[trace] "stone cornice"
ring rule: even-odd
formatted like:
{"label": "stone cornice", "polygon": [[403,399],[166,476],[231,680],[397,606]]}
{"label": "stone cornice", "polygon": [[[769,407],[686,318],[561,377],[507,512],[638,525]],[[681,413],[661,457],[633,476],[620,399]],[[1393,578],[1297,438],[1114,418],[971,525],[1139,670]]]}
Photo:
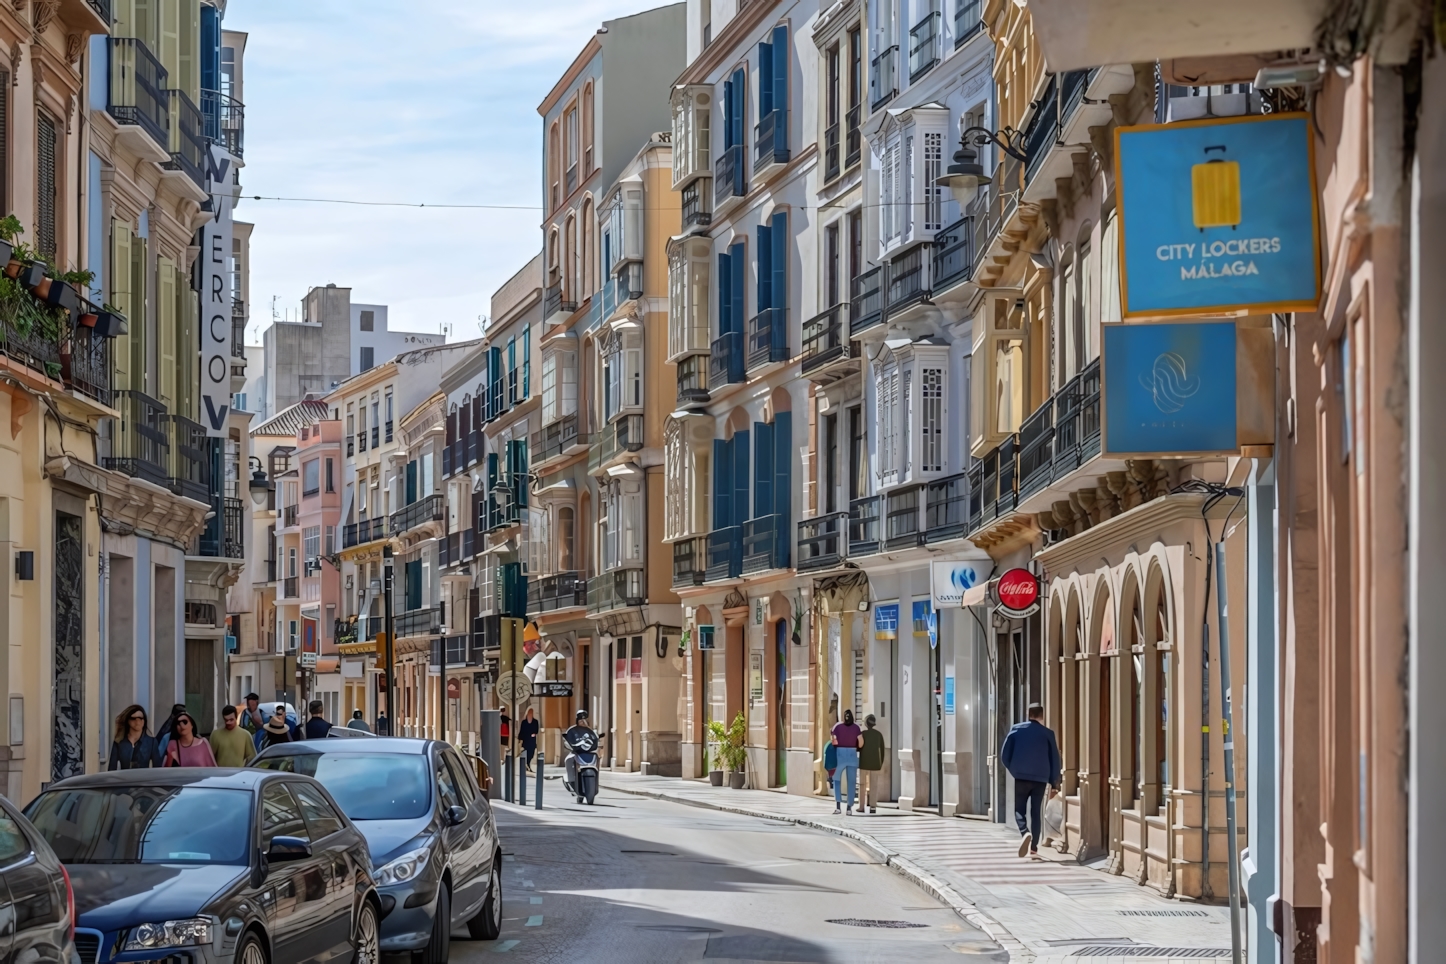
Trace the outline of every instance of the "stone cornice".
{"label": "stone cornice", "polygon": [[119,472],[79,462],[62,455],[46,462],[46,474],[84,487],[101,495],[100,514],[110,531],[128,532],[171,544],[184,551],[204,526],[212,507],[175,494],[164,488]]}
{"label": "stone cornice", "polygon": [[[1099,558],[1122,545],[1134,543],[1171,525],[1183,522],[1201,522],[1201,509],[1210,496],[1196,493],[1178,493],[1160,497],[1129,510],[1038,552],[1035,556],[1047,572],[1073,569],[1085,561],[1092,572]],[[1230,498],[1218,503],[1208,516],[1211,520],[1224,519],[1229,513],[1234,503]]]}

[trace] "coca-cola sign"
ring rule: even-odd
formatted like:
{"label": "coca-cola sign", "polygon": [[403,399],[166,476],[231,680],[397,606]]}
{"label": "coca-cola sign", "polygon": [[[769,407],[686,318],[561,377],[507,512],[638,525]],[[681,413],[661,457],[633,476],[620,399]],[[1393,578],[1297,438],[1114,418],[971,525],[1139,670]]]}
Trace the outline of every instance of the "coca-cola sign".
{"label": "coca-cola sign", "polygon": [[1038,580],[1034,574],[1023,568],[1015,568],[1007,571],[999,577],[996,587],[999,609],[1003,615],[1018,618],[1030,615],[1038,608],[1040,589]]}

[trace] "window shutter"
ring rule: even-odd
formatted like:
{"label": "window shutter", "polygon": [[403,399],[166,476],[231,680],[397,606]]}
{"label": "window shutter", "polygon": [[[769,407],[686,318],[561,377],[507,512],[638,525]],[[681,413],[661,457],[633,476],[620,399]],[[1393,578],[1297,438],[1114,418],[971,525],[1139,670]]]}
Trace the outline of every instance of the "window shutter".
{"label": "window shutter", "polygon": [[742,67],[734,72],[731,83],[732,97],[732,114],[730,126],[731,135],[730,146],[743,144],[745,140],[746,103],[745,99],[746,85],[746,72]]}
{"label": "window shutter", "polygon": [[[107,273],[110,284],[109,302],[129,319],[131,315],[129,290],[131,254],[130,250],[131,230],[129,223],[118,220],[112,220],[111,270]],[[118,390],[128,390],[133,388],[130,378],[131,367],[130,363],[131,337],[128,333],[115,338],[112,354],[115,370],[115,385]]]}
{"label": "window shutter", "polygon": [[522,396],[523,400],[530,397],[530,347],[531,341],[529,328],[524,329],[523,342]]}
{"label": "window shutter", "polygon": [[760,121],[774,109],[774,45],[767,41],[762,41],[758,48],[758,116]]}
{"label": "window shutter", "polygon": [[731,440],[715,439],[713,443],[713,526],[714,530],[728,527],[732,522],[731,506],[732,488],[731,470],[732,466]]}
{"label": "window shutter", "polygon": [[180,9],[184,0],[160,0],[158,5],[159,23],[159,58],[168,75],[164,87],[182,89],[183,73],[180,62]]}
{"label": "window shutter", "polygon": [[753,431],[755,452],[754,477],[754,518],[763,518],[772,514],[774,505],[773,494],[774,475],[773,426],[769,423],[755,422]]}
{"label": "window shutter", "polygon": [[725,142],[723,146],[725,150],[733,146],[733,133],[734,129],[733,118],[734,111],[733,104],[733,80],[724,81],[723,103],[724,123],[724,138]]}
{"label": "window shutter", "polygon": [[406,466],[405,483],[405,496],[404,505],[410,505],[417,501],[417,488],[418,480],[417,471],[418,463],[414,460],[408,462]]}
{"label": "window shutter", "polygon": [[158,297],[157,312],[159,376],[158,385],[159,401],[174,411],[176,404],[176,359],[175,274],[173,262],[166,258],[160,258],[158,264]]}
{"label": "window shutter", "polygon": [[773,512],[781,517],[776,538],[779,552],[786,553],[782,558],[782,565],[788,566],[788,549],[791,544],[792,533],[791,518],[791,495],[792,412],[780,412],[775,414],[773,426],[774,456]]}
{"label": "window shutter", "polygon": [[487,455],[487,486],[489,494],[496,485],[498,477],[498,453],[490,451]]}
{"label": "window shutter", "polygon": [[776,26],[772,34],[772,64],[771,77],[772,91],[771,96],[772,108],[780,112],[775,137],[781,139],[781,146],[786,146],[788,99],[788,57],[789,49],[787,26]]}
{"label": "window shutter", "polygon": [[185,92],[192,102],[198,105],[200,100],[199,85],[200,66],[198,52],[198,43],[200,39],[200,23],[199,0],[176,0],[178,19],[178,32],[177,77],[172,78],[171,87]]}
{"label": "window shutter", "polygon": [[772,262],[772,229],[766,224],[761,224],[757,226],[756,275],[756,309],[759,315],[772,306],[772,274],[770,266]]}
{"label": "window shutter", "polygon": [[58,144],[59,138],[56,121],[43,112],[37,111],[36,116],[36,250],[41,257],[53,263],[57,262],[57,196],[58,180],[57,176],[58,148],[63,151],[63,145]]}
{"label": "window shutter", "polygon": [[[730,258],[733,268],[729,282],[729,295],[731,303],[730,316],[731,326],[730,331],[742,333],[745,329],[745,299],[744,292],[746,276],[746,245],[740,241],[730,246]],[[740,364],[742,359],[740,354],[738,360]]]}
{"label": "window shutter", "polygon": [[732,508],[734,525],[740,525],[749,519],[749,434],[746,430],[735,433],[732,452],[734,465],[732,474],[733,488]]}
{"label": "window shutter", "polygon": [[718,333],[720,337],[731,330],[731,270],[732,262],[731,253],[720,253],[718,255]]}
{"label": "window shutter", "polygon": [[[786,269],[788,248],[788,216],[786,212],[780,212],[773,216],[771,224],[771,296],[770,307],[786,309],[788,304],[787,289],[787,274]],[[760,270],[764,266],[760,260]]]}

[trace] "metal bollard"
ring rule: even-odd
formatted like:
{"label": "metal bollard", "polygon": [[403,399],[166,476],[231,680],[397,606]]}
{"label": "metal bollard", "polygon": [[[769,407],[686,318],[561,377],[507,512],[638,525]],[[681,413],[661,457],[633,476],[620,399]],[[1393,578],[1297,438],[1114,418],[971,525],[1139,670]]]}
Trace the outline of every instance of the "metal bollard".
{"label": "metal bollard", "polygon": [[518,795],[517,804],[522,807],[527,806],[527,789],[525,757],[519,756],[515,762],[517,770],[517,775]]}
{"label": "metal bollard", "polygon": [[539,810],[543,810],[543,776],[544,762],[541,750],[539,750],[536,759],[536,777],[535,800],[535,809]]}
{"label": "metal bollard", "polygon": [[503,767],[503,799],[509,803],[513,803],[513,781],[512,762],[510,756],[505,759]]}

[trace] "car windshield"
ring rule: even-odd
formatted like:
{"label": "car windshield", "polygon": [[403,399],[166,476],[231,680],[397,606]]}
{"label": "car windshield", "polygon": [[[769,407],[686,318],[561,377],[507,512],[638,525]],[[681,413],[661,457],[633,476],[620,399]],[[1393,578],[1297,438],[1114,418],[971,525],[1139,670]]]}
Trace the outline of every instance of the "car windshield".
{"label": "car windshield", "polygon": [[26,814],[63,863],[169,863],[248,864],[252,821],[252,794],[247,790],[199,787],[114,786],[50,790],[40,796],[26,809]]}
{"label": "car windshield", "polygon": [[298,773],[313,777],[323,784],[349,818],[356,821],[387,819],[412,819],[424,816],[429,812],[431,801],[425,758],[421,755],[377,753],[311,753],[272,754],[256,760],[252,765],[260,768]]}

